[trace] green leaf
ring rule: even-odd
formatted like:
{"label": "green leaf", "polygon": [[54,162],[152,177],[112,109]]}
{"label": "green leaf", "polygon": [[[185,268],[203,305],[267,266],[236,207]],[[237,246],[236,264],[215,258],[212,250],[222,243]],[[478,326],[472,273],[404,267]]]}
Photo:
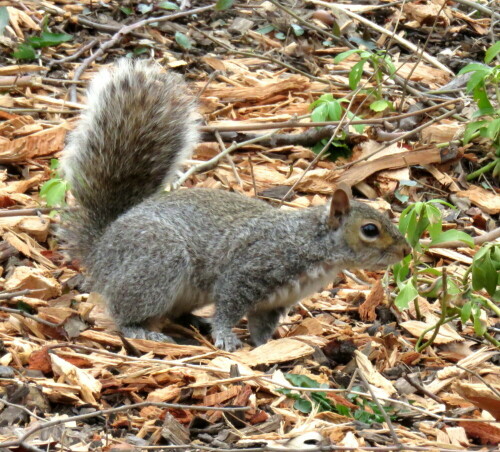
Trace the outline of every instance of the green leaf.
{"label": "green leaf", "polygon": [[362,52],[362,50],[360,49],[353,49],[346,51],[339,54],[334,58],[334,63],[338,63],[337,64],[346,59],[353,54]]}
{"label": "green leaf", "polygon": [[59,178],[53,178],[43,184],[40,190],[40,196],[46,200],[46,204],[50,207],[64,204],[66,193],[68,189],[68,182]]}
{"label": "green leaf", "polygon": [[232,7],[234,0],[218,0],[215,6],[215,10],[220,11],[226,10]]}
{"label": "green leaf", "polygon": [[176,32],[175,35],[175,40],[179,46],[186,50],[189,50],[192,46],[192,44],[189,38],[184,34],[180,32]]}
{"label": "green leaf", "polygon": [[473,96],[476,101],[477,104],[480,109],[490,111],[494,111],[492,106],[488,98],[488,95],[484,86],[484,84],[481,84],[473,90]]}
{"label": "green leaf", "polygon": [[472,137],[478,130],[482,128],[487,127],[487,121],[478,121],[470,123],[466,126],[463,137],[463,142],[464,144],[468,144]]}
{"label": "green leaf", "polygon": [[380,112],[385,110],[391,106],[391,102],[390,102],[386,100],[382,99],[372,102],[370,105],[370,109],[371,109],[376,112]]}
{"label": "green leaf", "polygon": [[341,119],[342,113],[342,107],[340,103],[336,101],[332,101],[327,104],[328,106],[328,116],[331,121],[337,121]]}
{"label": "green leaf", "polygon": [[465,73],[477,71],[484,72],[489,72],[490,68],[480,63],[471,63],[473,64],[469,64],[461,69],[458,73],[458,75],[464,74]]}
{"label": "green leaf", "polygon": [[294,403],[294,408],[303,413],[306,414],[310,413],[312,410],[312,406],[311,402],[302,398],[297,400]]}
{"label": "green leaf", "polygon": [[481,264],[474,264],[472,268],[472,286],[474,290],[478,291],[485,287],[486,285],[486,276],[485,272],[482,267]]}
{"label": "green leaf", "polygon": [[[363,133],[366,126],[362,124],[357,124],[355,125],[351,125],[356,132],[360,134],[362,134]],[[346,114],[349,119],[359,121],[363,119],[357,116],[352,112],[351,111],[347,111]]]}
{"label": "green leaf", "polygon": [[292,26],[291,24],[294,34],[297,36],[302,36],[304,33],[304,29],[300,26],[297,24],[293,24],[292,22]]}
{"label": "green leaf", "polygon": [[3,35],[5,29],[9,22],[9,14],[7,8],[8,7],[3,6],[1,7],[0,8],[0,36]]}
{"label": "green leaf", "polygon": [[487,328],[485,322],[482,321],[480,317],[480,311],[475,313],[474,312],[473,321],[474,331],[476,335],[481,336],[485,333]]}
{"label": "green leaf", "polygon": [[274,25],[269,24],[262,27],[257,30],[257,33],[263,34],[264,35],[269,33],[275,29]]}
{"label": "green leaf", "polygon": [[497,139],[500,135],[500,116],[499,118],[493,119],[488,126],[486,132],[486,136],[492,140],[492,141],[496,141]]}
{"label": "green leaf", "polygon": [[407,203],[409,199],[409,196],[407,195],[402,194],[399,190],[396,190],[394,193],[395,197],[403,204]]}
{"label": "green leaf", "polygon": [[353,66],[349,74],[349,86],[352,90],[356,89],[361,79],[363,72],[363,68],[366,61],[367,60],[361,60]]}
{"label": "green leaf", "polygon": [[128,16],[128,15],[132,15],[133,13],[133,9],[129,7],[125,7],[123,6],[121,7],[120,8],[120,9],[124,14]]}
{"label": "green leaf", "polygon": [[178,10],[179,8],[179,6],[175,3],[168,1],[163,1],[158,4],[158,6],[159,8],[167,10]]}
{"label": "green leaf", "polygon": [[401,289],[395,300],[395,305],[399,308],[397,309],[403,310],[407,309],[410,303],[417,298],[418,294],[417,290],[413,284],[413,280],[409,280],[403,284]]}
{"label": "green leaf", "polygon": [[344,405],[339,404],[335,404],[335,410],[336,410],[338,414],[348,417],[351,417],[351,414],[349,408],[348,408]]}
{"label": "green leaf", "polygon": [[498,280],[498,274],[494,265],[490,257],[489,252],[484,258],[481,265],[481,269],[483,270],[485,278],[485,283],[484,287],[491,296],[496,292],[496,288]]}
{"label": "green leaf", "polygon": [[484,85],[484,78],[486,77],[487,73],[482,71],[477,71],[472,75],[467,83],[466,88],[467,88],[467,92],[473,92],[473,90],[479,86]]}
{"label": "green leaf", "polygon": [[286,39],[286,35],[282,32],[278,32],[274,34],[274,36],[275,38],[280,40],[284,40]]}
{"label": "green leaf", "polygon": [[138,4],[136,8],[141,14],[145,14],[151,12],[153,8],[153,5],[143,4]]}
{"label": "green leaf", "polygon": [[460,317],[462,324],[464,324],[470,319],[472,308],[472,303],[473,302],[469,301],[463,305],[461,309],[460,316]]}
{"label": "green leaf", "polygon": [[497,41],[486,51],[485,56],[485,60],[484,58],[485,63],[490,63],[500,51],[500,41]]}
{"label": "green leaf", "polygon": [[18,48],[13,54],[13,58],[20,60],[32,60],[36,58],[36,54],[35,49],[30,45],[22,43]]}
{"label": "green leaf", "polygon": [[474,242],[470,235],[462,231],[452,229],[450,230],[444,231],[439,234],[432,237],[432,245],[433,245],[450,241],[461,241],[473,248]]}
{"label": "green leaf", "polygon": [[320,388],[320,383],[314,380],[307,376],[298,374],[294,374],[288,373],[289,374],[285,374],[285,378],[294,386],[298,387],[313,388]]}
{"label": "green leaf", "polygon": [[42,32],[40,37],[29,37],[26,41],[30,44],[35,48],[40,48],[52,46],[55,46],[73,39],[73,35],[68,34],[64,33],[56,33]]}
{"label": "green leaf", "polygon": [[323,122],[327,120],[328,114],[328,105],[327,103],[323,103],[319,105],[319,106],[315,108],[311,115],[311,120],[314,122]]}

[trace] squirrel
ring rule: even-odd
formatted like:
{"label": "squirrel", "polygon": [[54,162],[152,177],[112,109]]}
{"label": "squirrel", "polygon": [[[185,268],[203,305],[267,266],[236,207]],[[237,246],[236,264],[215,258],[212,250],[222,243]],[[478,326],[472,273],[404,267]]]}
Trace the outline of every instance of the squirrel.
{"label": "squirrel", "polygon": [[242,344],[231,328],[246,314],[251,341],[257,346],[268,342],[286,309],[327,285],[343,269],[362,268],[370,270],[381,269],[400,260],[411,251],[406,239],[385,215],[361,202],[350,200],[346,190],[337,189],[327,205],[295,210],[278,209],[261,200],[217,189],[193,188],[165,192],[165,186],[173,181],[180,164],[190,155],[198,139],[197,120],[193,117],[196,107],[181,76],[164,72],[156,62],[120,60],[110,69],[102,69],[91,82],[88,92],[88,106],[74,131],[70,133],[60,165],[79,208],[69,213],[62,225],[62,238],[66,241],[70,256],[79,260],[84,266],[91,289],[104,297],[110,315],[125,337],[171,342],[170,336],[149,329],[151,322],[160,319],[177,320],[208,304],[215,304],[212,332],[215,346],[230,352]]}

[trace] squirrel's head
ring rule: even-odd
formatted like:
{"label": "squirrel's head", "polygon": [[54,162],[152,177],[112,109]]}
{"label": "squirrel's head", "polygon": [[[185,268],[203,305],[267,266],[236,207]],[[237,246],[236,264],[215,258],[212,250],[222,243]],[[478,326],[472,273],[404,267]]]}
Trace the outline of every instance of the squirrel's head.
{"label": "squirrel's head", "polygon": [[339,233],[352,255],[352,261],[356,267],[371,270],[379,269],[398,262],[411,252],[411,248],[407,241],[395,225],[383,214],[371,207],[360,202],[351,201],[348,192],[342,188],[338,188],[334,192],[330,206],[328,217],[328,226]]}

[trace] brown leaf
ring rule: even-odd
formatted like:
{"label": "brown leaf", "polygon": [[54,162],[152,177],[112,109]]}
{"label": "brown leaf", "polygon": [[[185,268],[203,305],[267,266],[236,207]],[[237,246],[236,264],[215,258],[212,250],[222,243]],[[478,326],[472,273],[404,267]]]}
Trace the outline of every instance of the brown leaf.
{"label": "brown leaf", "polygon": [[382,285],[382,281],[378,280],[372,288],[368,296],[364,302],[360,305],[359,310],[360,316],[362,320],[367,321],[374,321],[376,318],[376,314],[375,309],[383,302],[384,298],[384,289]]}

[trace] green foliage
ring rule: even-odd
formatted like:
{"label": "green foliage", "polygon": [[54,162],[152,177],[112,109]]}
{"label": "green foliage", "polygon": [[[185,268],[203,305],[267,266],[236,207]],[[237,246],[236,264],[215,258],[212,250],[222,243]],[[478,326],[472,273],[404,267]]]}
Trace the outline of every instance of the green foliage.
{"label": "green foliage", "polygon": [[482,247],[476,254],[473,259],[472,270],[472,288],[477,291],[484,289],[496,300],[500,300],[500,293],[499,289],[500,285],[500,244],[490,243]]}
{"label": "green foliage", "polygon": [[[486,332],[486,324],[483,319],[487,316],[486,310],[492,310],[500,316],[500,310],[494,303],[477,293],[484,289],[496,301],[500,301],[500,245],[492,243],[486,245],[477,252],[470,267],[462,280],[447,274],[442,270],[426,266],[420,259],[430,246],[450,241],[461,241],[470,246],[474,243],[471,237],[462,231],[452,230],[442,231],[442,215],[437,205],[441,204],[453,208],[449,203],[441,200],[433,200],[425,202],[417,202],[407,207],[401,214],[399,228],[413,247],[413,252],[393,267],[394,280],[397,286],[397,295],[394,304],[401,310],[407,309],[413,301],[417,315],[419,315],[418,296],[439,299],[441,303],[441,316],[437,323],[423,332],[416,344],[416,350],[421,351],[432,343],[441,326],[450,321],[460,318],[463,323],[471,320],[476,334],[485,338],[496,345],[500,344]],[[419,240],[425,235],[429,235],[431,242],[424,245]],[[424,343],[425,335],[433,330],[431,338]],[[467,278],[472,274],[471,283]]]}
{"label": "green foliage", "polygon": [[[318,412],[329,411],[370,424],[376,422],[380,423],[385,421],[384,417],[377,405],[374,402],[365,400],[354,394],[348,394],[347,399],[360,407],[352,412],[344,405],[336,403],[331,399],[328,398],[326,393],[322,391],[314,391],[301,394],[288,389],[280,389],[277,391],[295,400],[294,404],[294,408],[303,413],[308,414],[315,408]],[[315,388],[319,389],[328,387],[328,385],[321,385],[316,381],[304,375],[292,374],[285,374],[286,379],[295,387],[308,388],[310,389]],[[362,392],[362,387],[353,387],[353,391]],[[392,407],[388,407],[384,410],[389,414],[393,409]]]}
{"label": "green foliage", "polygon": [[500,51],[500,40],[493,45],[486,52],[484,60],[486,64],[473,63],[462,68],[459,74],[472,73],[467,85],[467,92],[471,94],[478,108],[473,114],[473,118],[486,118],[471,122],[465,128],[463,139],[465,145],[478,136],[490,140],[495,151],[494,163],[483,167],[483,168],[469,175],[466,179],[471,180],[491,169],[494,178],[500,177],[500,65],[488,66],[498,54]]}
{"label": "green foliage", "polygon": [[[311,120],[317,122],[340,121],[345,113],[349,119],[356,120],[362,120],[350,111],[346,111],[342,104],[350,102],[344,98],[336,99],[330,94],[324,94],[310,105],[309,108],[312,109]],[[344,143],[347,136],[344,131],[339,131],[336,137],[332,142],[328,153],[328,157],[334,160],[340,156],[346,156],[350,155],[350,148]],[[329,140],[325,138],[311,148],[316,153],[320,152],[327,144]],[[351,126],[360,134],[364,131],[365,126],[359,124]]]}
{"label": "green foliage", "polygon": [[37,55],[36,50],[46,47],[56,46],[73,39],[73,35],[62,33],[52,33],[49,31],[46,23],[48,18],[44,18],[42,25],[42,31],[40,36],[36,36],[28,37],[25,42],[21,44],[15,52],[12,53],[13,57],[19,60],[30,60],[35,59]]}
{"label": "green foliage", "polygon": [[432,240],[431,244],[434,245],[445,242],[458,240],[463,242],[468,245],[473,246],[472,238],[467,234],[461,231],[454,230],[442,231],[442,216],[441,212],[436,206],[436,204],[441,204],[454,209],[454,206],[442,200],[437,199],[424,202],[418,202],[410,205],[404,209],[400,217],[399,226],[400,231],[404,234],[412,247],[421,250],[420,239],[427,230]]}
{"label": "green foliage", "polygon": [[170,1],[163,1],[159,3],[158,4],[157,6],[162,9],[169,10],[178,10],[179,8],[179,6],[177,4]]}
{"label": "green foliage", "polygon": [[59,166],[59,163],[57,159],[52,159],[51,162],[52,177],[47,181],[43,184],[40,190],[40,195],[46,202],[47,206],[52,207],[64,205],[65,203],[66,192],[69,190],[69,183],[63,179],[59,176],[57,171]]}
{"label": "green foliage", "polygon": [[221,11],[226,10],[232,7],[234,0],[218,0],[215,6],[215,8],[217,11]]}
{"label": "green foliage", "polygon": [[333,62],[338,63],[354,54],[359,54],[360,60],[351,69],[348,79],[350,88],[354,91],[358,86],[362,77],[364,68],[366,64],[371,66],[375,75],[376,89],[369,91],[369,95],[374,95],[376,100],[370,104],[370,108],[377,112],[383,111],[388,108],[392,108],[391,102],[383,99],[382,86],[382,82],[384,73],[388,74],[392,77],[396,71],[396,69],[391,59],[390,55],[385,52],[379,51],[374,51],[358,49],[351,49],[336,56]]}
{"label": "green foliage", "polygon": [[179,46],[186,50],[189,50],[192,46],[192,44],[189,38],[184,34],[180,32],[176,32],[175,35],[175,40]]}
{"label": "green foliage", "polygon": [[121,8],[120,6],[120,11],[121,11],[126,15],[128,16],[133,14],[133,9],[129,7],[122,6]]}

